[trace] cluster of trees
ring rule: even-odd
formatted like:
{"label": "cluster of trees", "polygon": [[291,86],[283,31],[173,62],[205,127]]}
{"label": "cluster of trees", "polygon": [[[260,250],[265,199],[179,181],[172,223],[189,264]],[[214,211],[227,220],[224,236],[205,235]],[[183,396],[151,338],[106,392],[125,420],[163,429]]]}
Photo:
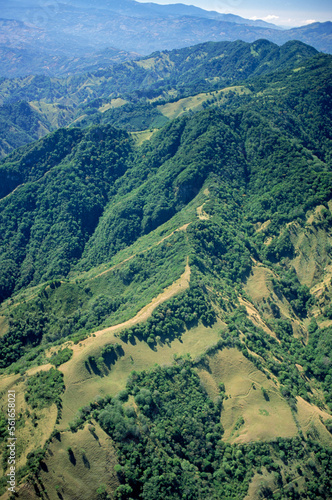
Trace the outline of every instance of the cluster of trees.
{"label": "cluster of trees", "polygon": [[242,233],[239,234],[238,227],[224,223],[209,221],[199,221],[194,224],[188,229],[188,233],[195,252],[192,262],[202,271],[208,268],[216,276],[222,277],[231,282],[235,282],[244,278],[250,271],[252,264],[250,256],[250,244]]}
{"label": "cluster of trees", "polygon": [[[279,438],[271,443],[255,443],[243,445],[230,445],[222,440],[223,430],[220,420],[224,392],[223,383],[217,401],[210,400],[203,388],[190,360],[180,357],[172,367],[164,368],[158,367],[153,371],[137,373],[133,372],[121,397],[100,399],[97,410],[90,409],[104,429],[112,438],[116,445],[119,463],[115,468],[121,483],[116,492],[116,497],[121,499],[138,498],[142,499],[183,498],[193,499],[202,497],[217,498],[242,498],[246,495],[251,477],[257,472],[261,475],[263,467],[275,477],[275,493],[265,487],[265,497],[277,500],[289,498],[315,498],[315,494],[327,500],[331,494],[331,473],[328,468],[332,462],[332,452],[309,439],[305,439],[302,435],[292,439]],[[295,477],[302,474],[307,478],[300,493],[295,484]],[[282,467],[289,467],[297,471],[285,477],[282,473]],[[129,394],[135,398],[135,409],[126,402]]]}
{"label": "cluster of trees", "polygon": [[25,399],[31,408],[41,408],[49,406],[54,403],[56,403],[58,407],[61,407],[61,400],[60,396],[65,389],[62,373],[54,368],[49,369],[51,370],[37,372],[36,374],[29,377],[26,384]]}
{"label": "cluster of trees", "polygon": [[42,311],[33,308],[28,311],[30,312],[24,311],[23,314],[21,310],[15,318],[10,319],[9,326],[9,330],[4,336],[0,338],[0,368],[5,368],[22,357],[25,351],[29,348],[39,345],[42,339],[48,320],[47,315]]}
{"label": "cluster of trees", "polygon": [[57,367],[66,362],[71,358],[73,354],[73,350],[68,347],[67,347],[59,349],[56,353],[52,354],[50,361],[55,367]]}
{"label": "cluster of trees", "polygon": [[169,119],[166,117],[152,105],[144,100],[143,102],[137,103],[129,102],[118,108],[112,108],[103,113],[94,107],[84,109],[84,115],[88,115],[79,122],[79,126],[83,127],[100,124],[108,124],[129,131],[139,131],[151,128],[161,128]]}
{"label": "cluster of trees", "polygon": [[0,106],[0,158],[5,156],[13,150],[26,144],[37,140],[40,136],[40,124],[44,126],[46,131],[51,129],[50,125],[45,117],[32,108],[28,103],[23,101]]}
{"label": "cluster of trees", "polygon": [[332,357],[332,327],[323,328],[319,328],[315,319],[312,319],[308,329],[309,333],[309,340],[305,350],[301,361],[302,361],[305,374],[310,377],[314,376],[318,380],[321,382],[327,404],[331,412],[332,410],[332,365],[331,361]]}
{"label": "cluster of trees", "polygon": [[246,153],[249,164],[253,166],[250,173],[249,188],[252,194],[248,208],[248,220],[254,222],[263,222],[270,219],[272,224],[268,231],[275,229],[277,235],[280,224],[299,218],[304,220],[305,212],[320,203],[328,201],[330,195],[329,186],[331,182],[331,173],[326,169],[326,165],[315,157],[303,146],[290,140],[288,134],[275,130],[270,122],[260,113],[253,111],[246,111],[240,124],[246,135]]}
{"label": "cluster of trees", "polygon": [[314,302],[314,299],[310,292],[309,288],[305,285],[301,285],[297,277],[296,270],[292,268],[282,274],[278,279],[273,278],[272,280],[273,288],[277,295],[283,295],[287,299],[297,315],[301,317],[306,316],[308,311]]}
{"label": "cluster of trees", "polygon": [[106,345],[101,351],[98,357],[90,355],[85,363],[85,366],[89,373],[93,372],[98,375],[103,376],[108,374],[111,367],[119,358],[119,357],[124,355],[124,351],[120,343]]}
{"label": "cluster of trees", "polygon": [[200,287],[197,285],[192,287],[182,294],[177,296],[166,302],[157,308],[146,322],[121,331],[119,335],[121,339],[131,340],[135,337],[146,340],[149,344],[153,344],[159,341],[172,340],[178,336],[181,336],[185,329],[195,326],[200,320],[205,326],[210,326],[216,321],[216,314],[205,294]]}

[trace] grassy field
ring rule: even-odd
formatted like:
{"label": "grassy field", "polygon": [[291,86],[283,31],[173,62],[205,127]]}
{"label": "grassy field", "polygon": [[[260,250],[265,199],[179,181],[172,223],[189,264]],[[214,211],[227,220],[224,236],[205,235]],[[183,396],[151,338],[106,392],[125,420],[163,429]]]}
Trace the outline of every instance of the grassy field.
{"label": "grassy field", "polygon": [[[262,486],[269,487],[272,492],[275,493],[281,491],[276,483],[276,479],[274,473],[269,473],[263,466],[261,472],[262,473],[256,473],[252,479],[250,483],[248,493],[243,500],[257,500],[263,498],[261,491]],[[302,465],[301,462],[292,464],[292,466],[285,466],[282,462],[277,460],[278,465],[280,466],[282,479],[283,479],[283,486],[287,491],[287,486],[292,483],[296,483],[298,491],[301,493],[305,484],[305,480],[303,476],[299,476],[299,475],[296,469],[297,467]]]}
{"label": "grassy field", "polygon": [[239,95],[250,93],[249,89],[242,86],[235,86],[233,87],[228,87],[221,90],[208,93],[201,93],[196,95],[181,99],[177,101],[157,106],[157,109],[165,116],[171,120],[189,111],[198,111],[203,109],[203,104],[208,101],[215,100],[216,104],[219,101],[223,101],[229,92],[235,93]]}
{"label": "grassy field", "polygon": [[[236,349],[225,349],[210,358],[209,363],[210,371],[200,370],[199,374],[204,386],[211,397],[216,397],[218,384],[222,382],[225,386],[227,398],[224,402],[224,408],[221,414],[221,421],[225,431],[224,440],[231,443],[244,443],[254,441],[264,441],[279,437],[291,437],[297,435],[297,428],[289,406],[281,396],[277,386],[260,371]],[[262,387],[268,394],[269,401],[263,396]],[[240,425],[241,418],[245,421]]]}
{"label": "grassy field", "polygon": [[89,431],[88,425],[75,433],[67,432],[62,433],[53,438],[48,450],[45,461],[46,465],[42,470],[39,477],[41,484],[47,488],[47,495],[50,500],[77,498],[84,500],[89,500],[97,497],[97,489],[101,488],[107,491],[114,491],[119,484],[114,468],[117,462],[114,448],[111,440],[97,423],[93,421],[93,433]]}
{"label": "grassy field", "polygon": [[268,285],[268,281],[274,274],[268,269],[260,265],[253,267],[250,275],[247,280],[245,287],[245,290],[250,296],[254,301],[260,301],[270,296],[270,291]]}
{"label": "grassy field", "polygon": [[162,69],[163,68],[166,61],[171,68],[172,66],[173,68],[174,64],[170,59],[169,55],[166,53],[161,53],[160,52],[159,57],[151,57],[146,59],[142,59],[135,62],[138,66],[142,67],[145,69],[151,69],[158,68],[159,65]]}
{"label": "grassy field", "polygon": [[[79,408],[83,405],[94,399],[99,395],[114,394],[125,388],[128,376],[133,370],[138,371],[151,368],[157,364],[162,366],[173,363],[174,355],[183,355],[188,353],[194,358],[205,351],[210,346],[216,344],[219,338],[220,323],[216,323],[213,328],[206,328],[200,325],[183,334],[182,339],[176,339],[171,343],[158,345],[153,349],[145,342],[125,343],[114,337],[112,333],[102,337],[98,345],[91,343],[89,347],[67,363],[60,367],[65,376],[66,390],[63,397],[63,417],[60,423],[60,429],[64,430],[75,416]],[[103,345],[115,342],[121,343],[124,353],[112,367],[108,375],[103,377],[88,372],[85,363],[89,355],[97,355]]]}
{"label": "grassy field", "polygon": [[298,411],[296,416],[299,423],[305,436],[309,434],[313,435],[318,441],[327,446],[332,446],[332,437],[322,422],[331,418],[331,416],[326,412],[321,410],[316,406],[309,403],[302,398],[297,396],[297,407]]}
{"label": "grassy field", "polygon": [[45,101],[33,101],[29,103],[31,108],[41,114],[41,117],[45,117],[53,129],[49,130],[45,129],[41,124],[39,130],[39,136],[41,137],[52,130],[59,128],[66,125],[68,121],[72,117],[74,113],[74,108],[70,105],[66,106],[59,106],[59,104],[46,103]]}
{"label": "grassy field", "polygon": [[263,310],[268,317],[273,317],[271,310],[267,303],[268,298],[272,299],[274,303],[276,303],[279,308],[281,313],[286,317],[292,317],[290,305],[287,300],[281,296],[280,298],[274,293],[272,284],[270,282],[273,277],[275,277],[274,273],[269,269],[261,265],[258,265],[253,267],[244,287],[245,292],[249,295],[252,300],[253,304]]}
{"label": "grassy field", "polygon": [[135,132],[131,132],[131,135],[133,138],[137,147],[141,145],[144,142],[151,139],[152,136],[156,130],[157,129],[153,129],[151,130],[146,130]]}
{"label": "grassy field", "polygon": [[121,98],[115,98],[117,99],[113,99],[109,102],[104,104],[100,107],[97,109],[102,113],[103,113],[110,109],[117,108],[121,107],[122,106],[128,102],[128,101],[125,100]]}
{"label": "grassy field", "polygon": [[[43,447],[50,435],[56,423],[57,413],[57,409],[55,404],[51,405],[50,407],[36,410],[31,408],[25,400],[26,384],[28,376],[14,375],[2,378],[2,388],[0,404],[2,411],[6,410],[7,400],[7,391],[12,388],[15,392],[15,399],[16,423],[15,427],[16,447],[16,465],[17,469],[25,465],[27,454],[35,450],[39,447]],[[4,441],[1,451],[4,457],[5,445],[8,441]]]}

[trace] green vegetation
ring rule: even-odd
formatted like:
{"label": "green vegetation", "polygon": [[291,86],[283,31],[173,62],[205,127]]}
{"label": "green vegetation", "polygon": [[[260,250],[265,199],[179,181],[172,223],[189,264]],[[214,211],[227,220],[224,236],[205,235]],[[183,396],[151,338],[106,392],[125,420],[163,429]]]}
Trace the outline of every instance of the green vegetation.
{"label": "green vegetation", "polygon": [[66,347],[62,349],[60,349],[57,353],[53,353],[51,357],[50,362],[56,367],[57,367],[66,362],[71,358],[73,354],[73,350],[67,347]]}
{"label": "green vegetation", "polygon": [[[176,232],[164,241],[105,272],[92,278],[63,282],[56,280],[44,285],[36,295],[28,301],[24,301],[11,310],[8,332],[0,339],[1,365],[3,369],[24,356],[24,361],[32,361],[40,352],[34,355],[31,348],[40,345],[44,349],[49,343],[66,341],[69,335],[74,342],[80,340],[99,327],[106,326],[126,320],[139,310],[165,287],[169,285],[182,274],[185,264],[185,256],[188,251],[183,232]],[[51,361],[57,363],[63,359],[62,354]]]}
{"label": "green vegetation", "polygon": [[[52,78],[41,75],[19,79],[1,79],[0,86],[0,129],[3,133],[0,142],[0,154],[8,154],[12,149],[36,140],[42,134],[52,131],[56,127],[67,126],[73,123],[78,126],[106,123],[130,130],[140,130],[152,127],[160,127],[165,124],[166,118],[155,108],[160,105],[202,92],[212,93],[206,105],[214,104],[213,92],[253,77],[274,74],[279,70],[292,69],[302,65],[310,58],[317,54],[316,50],[300,42],[288,42],[280,47],[266,40],[259,40],[250,45],[242,41],[230,42],[205,43],[177,50],[155,53],[139,61],[133,61],[115,65],[93,73],[72,75],[67,78]],[[98,110],[118,96],[123,98],[128,102],[122,109],[112,109],[104,113]],[[227,96],[226,105],[237,105],[241,101],[236,90]]]}
{"label": "green vegetation", "polygon": [[[331,499],[332,315],[331,114],[331,58],[294,41],[280,48],[263,40],[250,45],[242,42],[204,45],[155,55],[89,76],[79,75],[63,81],[45,78],[0,83],[4,99],[45,99],[43,110],[66,94],[76,107],[69,112],[76,127],[61,129],[28,146],[20,147],[0,162],[0,376],[4,386],[1,397],[0,442],[6,442],[6,388],[16,386],[25,393],[16,426],[24,438],[24,418],[32,428],[31,438],[21,439],[20,460],[24,464],[20,478],[29,477],[39,489],[38,475],[49,478],[58,496],[67,494],[64,481],[49,467],[48,445],[63,455],[70,471],[86,475],[99,458],[90,456],[83,434],[106,454],[106,444],[113,448],[111,466],[114,482],[104,477],[86,495],[127,499],[244,498],[252,487],[252,498],[293,499]],[[174,121],[161,115],[162,106],[183,106],[178,100],[198,93],[205,92],[203,109],[186,110]],[[23,104],[6,103],[9,115],[19,123],[19,111],[34,130],[37,117]],[[229,354],[252,370],[243,384],[240,376],[224,356]],[[290,427],[279,438],[276,413],[280,407]],[[260,436],[250,429],[254,420],[266,421],[266,430]],[[134,141],[129,131],[142,129],[146,141]],[[38,416],[48,412],[54,419],[51,424]],[[121,108],[110,105],[121,97]],[[126,374],[132,372],[126,386]]]}
{"label": "green vegetation", "polygon": [[[17,290],[31,283],[38,283],[67,275],[71,267],[81,256],[85,243],[96,227],[103,209],[108,201],[108,192],[115,179],[123,174],[126,168],[123,158],[128,156],[131,142],[127,134],[108,127],[104,129],[91,129],[84,133],[77,130],[59,131],[25,150],[16,153],[0,166],[1,176],[4,180],[5,195],[23,183],[15,192],[1,201],[1,222],[2,238],[0,299],[3,300]],[[8,187],[8,176],[12,184]]]}
{"label": "green vegetation", "polygon": [[185,329],[195,326],[200,320],[205,326],[210,326],[216,321],[216,316],[214,311],[209,304],[200,288],[192,286],[189,291],[168,301],[163,305],[158,308],[146,322],[120,332],[120,338],[129,341],[136,337],[140,339],[144,339],[150,344],[154,344],[157,340],[167,341],[172,340],[177,336],[181,336]]}
{"label": "green vegetation", "polygon": [[65,389],[63,378],[63,374],[52,367],[49,371],[41,371],[29,377],[26,386],[25,399],[31,408],[41,408],[49,406],[54,403],[61,407],[61,402],[60,395]]}
{"label": "green vegetation", "polygon": [[[127,384],[127,391],[135,398],[136,408],[122,405],[117,398],[104,401],[104,408],[94,412],[103,428],[110,434],[117,446],[119,461],[116,471],[122,484],[116,491],[116,497],[124,499],[134,498],[149,499],[172,498],[195,498],[205,496],[212,498],[243,498],[246,494],[251,477],[263,467],[278,477],[278,493],[269,492],[273,499],[292,498],[293,492],[283,480],[281,470],[284,463],[301,463],[308,480],[302,492],[302,498],[313,498],[319,490],[321,498],[328,499],[331,493],[328,468],[332,458],[331,450],[324,449],[310,440],[305,441],[299,437],[291,440],[281,439],[268,444],[256,443],[245,445],[230,445],[222,441],[223,430],[220,420],[223,398],[221,393],[216,402],[211,401],[203,390],[189,360],[180,357],[175,366],[163,369],[159,367],[151,372],[133,373]],[[236,430],[243,424],[243,418],[234,425]],[[315,459],[310,458],[314,452]]]}

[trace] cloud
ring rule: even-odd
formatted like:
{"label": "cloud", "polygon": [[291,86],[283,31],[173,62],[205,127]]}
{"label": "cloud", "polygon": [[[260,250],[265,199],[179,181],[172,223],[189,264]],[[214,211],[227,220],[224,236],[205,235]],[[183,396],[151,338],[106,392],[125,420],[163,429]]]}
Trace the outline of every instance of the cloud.
{"label": "cloud", "polygon": [[267,21],[271,21],[279,19],[279,16],[275,15],[268,15],[262,18],[264,19],[262,20]]}
{"label": "cloud", "polygon": [[310,24],[317,22],[317,21],[313,19],[311,19],[303,21],[304,26],[305,25]]}
{"label": "cloud", "polygon": [[250,20],[263,20],[269,22],[274,21],[280,18],[276,15],[268,15],[264,17],[258,17],[256,16],[250,17]]}

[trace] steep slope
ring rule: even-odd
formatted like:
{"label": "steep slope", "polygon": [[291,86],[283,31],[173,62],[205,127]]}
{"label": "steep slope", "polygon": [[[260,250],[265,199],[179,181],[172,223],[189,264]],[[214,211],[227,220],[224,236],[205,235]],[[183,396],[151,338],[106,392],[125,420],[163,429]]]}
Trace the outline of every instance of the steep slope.
{"label": "steep slope", "polygon": [[[236,91],[223,102],[212,92],[208,109],[185,113],[148,136],[140,145],[129,133],[107,126],[62,129],[12,153],[1,164],[0,235],[1,250],[0,367],[1,396],[0,445],[4,455],[0,494],[5,493],[8,467],[6,404],[8,389],[16,392],[17,476],[18,498],[76,498],[102,498],[108,495],[121,499],[210,498],[240,499],[247,498],[331,498],[332,429],[331,370],[332,185],[330,119],[330,56],[318,55],[272,74],[259,75],[259,64],[250,73],[257,72],[244,92]],[[254,45],[264,53],[269,61],[270,45],[263,41]],[[293,43],[289,47],[289,59],[297,58]]]}
{"label": "steep slope", "polygon": [[14,104],[2,106],[0,109],[0,129],[1,133],[0,150],[1,157],[5,156],[13,150],[28,143],[35,141],[51,131],[49,125],[48,120],[35,111],[27,102],[19,102]]}
{"label": "steep slope", "polygon": [[[9,164],[3,165],[1,170],[2,184],[2,220],[7,229],[2,236],[3,245],[7,245],[11,239],[13,228],[23,245],[15,244],[9,252],[2,253],[2,268],[8,278],[2,277],[1,296],[2,298],[13,290],[13,281],[20,275],[25,283],[62,275],[67,266],[67,273],[73,260],[78,260],[87,239],[93,232],[108,200],[109,191],[117,177],[122,176],[126,168],[126,160],[130,152],[130,140],[127,134],[108,128],[85,132],[75,129],[67,131],[60,130],[53,135],[22,153],[18,153],[18,162],[14,154]],[[16,205],[14,219],[12,212],[12,203]],[[8,217],[12,220],[12,230],[8,224]],[[36,279],[36,272],[43,275]],[[20,272],[16,265],[23,266]],[[53,257],[49,254],[53,249]]]}

